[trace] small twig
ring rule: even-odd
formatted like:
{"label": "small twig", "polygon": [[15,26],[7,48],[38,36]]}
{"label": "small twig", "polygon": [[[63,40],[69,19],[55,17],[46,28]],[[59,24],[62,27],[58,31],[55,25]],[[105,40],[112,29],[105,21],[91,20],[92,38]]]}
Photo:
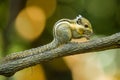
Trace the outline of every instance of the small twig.
{"label": "small twig", "polygon": [[18,59],[11,61],[5,62],[4,64],[4,62],[0,64],[0,75],[3,75],[8,77],[13,75],[16,72],[23,69],[28,67],[33,66],[42,62],[52,60],[50,59],[54,59],[58,57],[66,56],[70,55],[79,54],[90,52],[94,52],[101,51],[105,50],[112,49],[120,48],[120,32],[118,33],[117,33],[107,37],[95,39],[96,40],[91,40],[87,42],[79,43],[74,42],[70,42],[66,44],[62,45],[59,47],[49,51],[45,51],[45,52],[30,56]]}

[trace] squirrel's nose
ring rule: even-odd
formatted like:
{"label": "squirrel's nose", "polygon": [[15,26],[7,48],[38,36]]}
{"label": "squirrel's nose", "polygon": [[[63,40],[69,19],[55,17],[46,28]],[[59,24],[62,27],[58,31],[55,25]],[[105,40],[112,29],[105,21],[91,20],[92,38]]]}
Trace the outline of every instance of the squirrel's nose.
{"label": "squirrel's nose", "polygon": [[93,34],[93,30],[91,29],[87,30],[84,30],[84,34],[88,35],[92,35]]}

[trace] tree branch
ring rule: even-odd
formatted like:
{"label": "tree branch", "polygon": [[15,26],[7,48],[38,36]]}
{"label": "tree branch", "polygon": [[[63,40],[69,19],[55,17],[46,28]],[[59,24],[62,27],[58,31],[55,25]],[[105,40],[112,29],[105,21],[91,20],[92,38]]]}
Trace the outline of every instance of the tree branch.
{"label": "tree branch", "polygon": [[13,75],[16,72],[23,69],[28,67],[33,66],[42,62],[47,61],[51,61],[49,60],[54,59],[58,57],[68,56],[69,55],[80,54],[90,52],[94,52],[101,51],[105,50],[112,49],[120,48],[120,32],[118,33],[117,33],[107,37],[95,39],[96,40],[91,40],[87,42],[78,43],[76,42],[70,42],[66,44],[62,45],[59,47],[49,51],[45,51],[45,52],[30,56],[14,60],[6,62],[1,63],[0,66],[0,75],[3,75],[8,77]]}

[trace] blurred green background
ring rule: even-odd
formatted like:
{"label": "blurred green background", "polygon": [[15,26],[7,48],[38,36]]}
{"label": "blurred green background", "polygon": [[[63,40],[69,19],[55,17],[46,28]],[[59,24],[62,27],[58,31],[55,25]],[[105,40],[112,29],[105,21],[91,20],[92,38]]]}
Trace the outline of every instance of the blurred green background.
{"label": "blurred green background", "polygon": [[[93,37],[96,38],[101,37],[116,33],[116,32],[120,32],[120,0],[53,0],[49,1],[45,0],[31,0],[31,2],[28,1],[30,0],[1,0],[0,3],[0,57],[2,57],[8,54],[18,51],[20,51],[39,46],[44,45],[52,41],[53,37],[52,32],[53,26],[56,21],[62,18],[74,19],[75,18],[80,14],[90,20],[91,23],[94,31],[94,34],[98,37]],[[18,20],[18,26],[16,29],[17,23],[17,21],[15,24],[16,17],[18,17],[18,15],[26,6],[30,6],[32,5],[37,6],[41,8],[42,11],[43,9],[43,17],[45,14],[45,19],[40,22],[42,24],[37,23],[33,21],[32,18],[28,18],[29,21],[30,19],[34,22],[29,23],[31,30],[38,29],[40,29],[40,31],[38,30],[38,33],[35,33],[36,37],[33,37],[35,36],[30,34],[33,34],[31,33],[27,35],[34,36],[31,38],[24,37],[24,34],[28,33],[23,33],[20,31],[24,29],[21,27],[25,25],[21,25],[27,22],[25,21],[19,24],[19,17]],[[62,59],[60,57],[60,59],[45,63],[42,63],[42,65],[44,69],[47,80],[72,80],[71,74],[70,71]],[[119,60],[120,56],[118,53],[120,53],[120,50],[109,50],[111,51],[100,52],[98,52],[103,54],[96,54],[97,59],[99,56],[102,65],[103,65],[105,72],[109,73],[119,73],[119,69],[120,63],[119,64],[120,58]],[[36,26],[36,24],[40,24],[39,25],[43,24],[43,26],[40,26],[41,28],[32,27],[32,26]],[[27,19],[25,15],[21,13],[23,19],[24,15],[26,20]],[[13,78],[9,78],[8,80],[13,80]],[[32,8],[30,12],[32,13]],[[3,80],[1,77],[0,80]],[[45,29],[41,29],[42,27]],[[40,19],[42,17],[41,15]],[[106,64],[109,63],[108,65]]]}

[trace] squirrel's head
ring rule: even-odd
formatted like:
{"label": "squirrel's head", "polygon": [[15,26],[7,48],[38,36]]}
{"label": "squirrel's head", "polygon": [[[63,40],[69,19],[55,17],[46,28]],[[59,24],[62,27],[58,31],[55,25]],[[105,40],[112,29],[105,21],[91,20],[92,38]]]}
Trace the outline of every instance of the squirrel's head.
{"label": "squirrel's head", "polygon": [[80,15],[77,17],[75,17],[77,18],[73,20],[74,23],[70,25],[73,26],[73,30],[74,28],[73,33],[73,37],[76,38],[84,37],[89,38],[93,32],[93,30],[90,22],[88,21],[90,20],[88,20]]}

